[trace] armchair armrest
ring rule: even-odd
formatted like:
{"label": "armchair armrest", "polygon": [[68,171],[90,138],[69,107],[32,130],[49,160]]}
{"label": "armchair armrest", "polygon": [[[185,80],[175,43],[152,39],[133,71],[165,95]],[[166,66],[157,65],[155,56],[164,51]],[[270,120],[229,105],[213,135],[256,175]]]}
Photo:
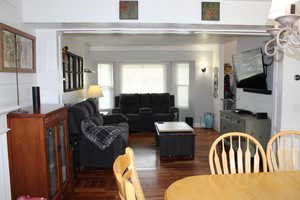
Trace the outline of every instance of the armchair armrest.
{"label": "armchair armrest", "polygon": [[170,112],[173,113],[179,112],[179,108],[175,107],[170,107]]}
{"label": "armchair armrest", "polygon": [[152,113],[152,108],[148,107],[141,107],[143,108],[139,108],[139,112],[140,114],[147,113],[147,114]]}
{"label": "armchair armrest", "polygon": [[112,110],[113,115],[115,113],[121,113],[121,109],[119,107],[117,107],[113,109]]}
{"label": "armchair armrest", "polygon": [[128,118],[123,114],[119,113],[120,114],[104,115],[103,117],[104,121],[104,125],[111,124],[115,124],[123,122],[128,122]]}
{"label": "armchair armrest", "polygon": [[175,107],[170,107],[170,112],[173,116],[174,121],[178,121],[179,119],[179,108]]}

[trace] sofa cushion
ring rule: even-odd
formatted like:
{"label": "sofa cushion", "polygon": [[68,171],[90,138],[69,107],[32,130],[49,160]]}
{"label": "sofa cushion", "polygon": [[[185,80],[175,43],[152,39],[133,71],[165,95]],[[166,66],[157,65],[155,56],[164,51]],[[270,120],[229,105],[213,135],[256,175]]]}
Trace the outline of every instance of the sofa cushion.
{"label": "sofa cushion", "polygon": [[139,98],[138,94],[121,94],[120,97],[120,108],[122,113],[138,113],[139,107]]}
{"label": "sofa cushion", "polygon": [[151,98],[152,104],[153,113],[169,113],[170,105],[170,97],[169,93],[162,93],[160,94],[151,94]]}
{"label": "sofa cushion", "polygon": [[132,122],[140,120],[140,115],[138,114],[129,113],[125,115],[127,116],[125,117],[127,117],[129,122]]}
{"label": "sofa cushion", "polygon": [[140,96],[140,107],[151,107],[151,95],[149,94],[142,94],[138,95]]}

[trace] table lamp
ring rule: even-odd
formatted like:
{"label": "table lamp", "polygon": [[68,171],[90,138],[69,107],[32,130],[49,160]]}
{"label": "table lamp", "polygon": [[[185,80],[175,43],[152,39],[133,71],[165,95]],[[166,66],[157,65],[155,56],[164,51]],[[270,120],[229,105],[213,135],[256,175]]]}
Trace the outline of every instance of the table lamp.
{"label": "table lamp", "polygon": [[103,92],[101,86],[97,85],[90,85],[88,89],[88,93],[87,94],[88,98],[92,98],[103,97]]}
{"label": "table lamp", "polygon": [[88,90],[87,94],[88,98],[93,99],[93,100],[97,106],[97,109],[99,109],[99,102],[98,97],[102,97],[104,96],[103,93],[101,86],[97,85],[90,85],[88,89]]}

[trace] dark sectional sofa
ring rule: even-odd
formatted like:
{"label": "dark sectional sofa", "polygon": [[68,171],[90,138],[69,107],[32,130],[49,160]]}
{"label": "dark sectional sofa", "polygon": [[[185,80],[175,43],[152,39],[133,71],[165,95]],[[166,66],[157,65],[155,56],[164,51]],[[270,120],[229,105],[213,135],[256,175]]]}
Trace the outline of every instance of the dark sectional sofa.
{"label": "dark sectional sofa", "polygon": [[[93,99],[88,99],[88,100],[81,102],[70,107],[69,112],[69,133],[72,145],[74,149],[74,166],[77,171],[80,167],[95,168],[111,168],[114,161],[119,155],[124,154],[126,148],[128,144],[128,127],[127,118],[123,115],[108,115],[104,116],[99,113],[98,107]],[[93,143],[85,137],[81,130],[81,121],[86,119],[90,119],[98,126],[114,126],[118,127],[122,126],[124,131],[110,144],[110,146],[103,150],[100,150],[97,145]]]}
{"label": "dark sectional sofa", "polygon": [[179,115],[179,109],[173,106],[175,105],[174,95],[170,95],[169,93],[154,93],[150,94],[123,94],[115,97],[115,108],[111,111],[114,113],[121,113],[125,115],[128,119],[129,126],[130,128],[130,132],[150,131],[154,131],[155,127],[154,126],[154,122],[159,121],[178,121]]}

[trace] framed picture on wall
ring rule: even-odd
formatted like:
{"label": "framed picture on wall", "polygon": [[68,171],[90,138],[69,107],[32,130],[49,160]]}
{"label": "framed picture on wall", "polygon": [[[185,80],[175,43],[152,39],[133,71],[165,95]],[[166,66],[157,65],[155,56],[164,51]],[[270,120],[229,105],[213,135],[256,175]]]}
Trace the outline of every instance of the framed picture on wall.
{"label": "framed picture on wall", "polygon": [[33,73],[36,71],[35,60],[35,37],[31,35],[4,24],[0,24],[0,72],[16,72]]}
{"label": "framed picture on wall", "polygon": [[32,40],[22,36],[18,35],[16,37],[17,49],[19,61],[19,66],[21,70],[32,70],[33,68],[34,63],[33,52],[33,42]]}
{"label": "framed picture on wall", "polygon": [[4,71],[11,72],[9,71],[15,72],[17,67],[17,57],[16,52],[17,54],[16,47],[16,38],[14,33],[4,30],[2,32],[2,50],[1,57],[4,58],[0,60],[2,60],[2,67],[3,71]]}
{"label": "framed picture on wall", "polygon": [[202,20],[209,21],[219,21],[220,19],[220,2],[202,2]]}
{"label": "framed picture on wall", "polygon": [[137,20],[138,18],[138,1],[123,1],[121,0],[119,3],[119,16],[120,20]]}

